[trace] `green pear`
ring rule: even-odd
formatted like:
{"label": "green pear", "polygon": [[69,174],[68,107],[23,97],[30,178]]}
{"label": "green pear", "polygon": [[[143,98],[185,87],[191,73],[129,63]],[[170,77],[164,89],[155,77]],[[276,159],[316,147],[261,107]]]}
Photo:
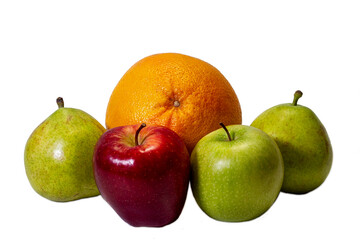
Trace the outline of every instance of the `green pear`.
{"label": "green pear", "polygon": [[277,105],[267,110],[257,117],[251,125],[252,126],[262,130],[272,137],[278,145],[283,157],[284,165],[284,179],[281,191],[289,193],[300,194],[307,193],[319,187],[326,179],[331,169],[333,156],[332,147],[326,130],[322,123],[312,110],[304,106],[298,105],[297,102],[302,95],[302,91],[295,91],[293,103]]}
{"label": "green pear", "polygon": [[72,108],[65,108],[63,99],[59,97],[57,103],[59,108],[35,129],[29,138],[26,144],[24,158],[26,174],[31,185],[36,192],[42,196],[50,200],[60,202],[65,202],[100,195],[94,179],[92,163],[93,153],[96,142],[105,131],[104,127],[95,119],[84,111]]}

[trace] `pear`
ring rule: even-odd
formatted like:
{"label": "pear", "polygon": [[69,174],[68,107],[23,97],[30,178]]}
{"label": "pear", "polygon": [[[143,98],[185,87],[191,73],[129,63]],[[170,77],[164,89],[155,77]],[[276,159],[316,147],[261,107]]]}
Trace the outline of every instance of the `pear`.
{"label": "pear", "polygon": [[325,128],[319,119],[311,109],[297,104],[298,100],[302,96],[302,92],[298,90],[294,95],[294,99],[292,103],[277,105],[265,111],[256,118],[251,125],[252,126],[262,130],[273,138],[277,144],[282,154],[284,163],[284,179],[281,191],[289,193],[300,194],[305,194],[317,188],[324,182],[328,175],[332,165],[333,155],[332,148],[329,137]]}
{"label": "pear", "polygon": [[34,190],[42,196],[50,200],[60,202],[65,202],[99,195],[93,174],[92,160],[95,144],[100,137],[105,131],[104,127],[94,118],[82,110],[71,108],[65,108],[63,99],[59,97],[57,103],[59,108],[44,121],[33,131],[26,144],[24,156],[25,169],[29,181]]}

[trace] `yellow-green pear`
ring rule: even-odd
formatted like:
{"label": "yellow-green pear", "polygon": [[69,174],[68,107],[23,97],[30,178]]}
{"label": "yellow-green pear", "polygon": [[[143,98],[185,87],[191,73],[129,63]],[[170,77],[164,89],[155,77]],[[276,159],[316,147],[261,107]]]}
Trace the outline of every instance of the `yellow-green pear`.
{"label": "yellow-green pear", "polygon": [[294,95],[294,99],[292,103],[278,105],[267,110],[257,117],[251,125],[262,130],[272,137],[278,145],[283,157],[284,165],[284,179],[282,187],[283,192],[298,194],[303,194],[311,191],[317,188],[324,182],[328,175],[332,165],[333,155],[332,148],[329,137],[325,128],[319,119],[311,109],[297,104],[298,100],[302,95],[302,91],[296,91]]}
{"label": "yellow-green pear", "polygon": [[63,100],[60,96],[57,100],[58,109],[52,114],[35,129],[29,138],[26,144],[24,158],[25,168],[28,179],[31,185],[36,192],[42,196],[53,201],[64,202],[100,195],[94,180],[92,162],[94,147],[97,141],[105,131],[104,127],[94,118],[82,110],[71,108],[65,108]]}

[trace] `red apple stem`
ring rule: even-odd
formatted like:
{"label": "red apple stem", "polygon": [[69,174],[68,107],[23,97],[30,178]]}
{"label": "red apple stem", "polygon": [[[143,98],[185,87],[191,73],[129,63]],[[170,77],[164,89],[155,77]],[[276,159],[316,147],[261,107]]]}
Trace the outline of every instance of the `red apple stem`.
{"label": "red apple stem", "polygon": [[138,129],[137,130],[135,134],[135,145],[138,146],[139,145],[138,138],[139,134],[141,130],[142,129],[147,126],[146,125],[145,123],[142,123]]}
{"label": "red apple stem", "polygon": [[59,108],[63,108],[64,106],[64,101],[62,97],[58,97],[56,100],[56,102]]}
{"label": "red apple stem", "polygon": [[228,137],[229,141],[232,141],[230,134],[228,130],[225,125],[221,122],[220,123],[221,127],[224,129]]}

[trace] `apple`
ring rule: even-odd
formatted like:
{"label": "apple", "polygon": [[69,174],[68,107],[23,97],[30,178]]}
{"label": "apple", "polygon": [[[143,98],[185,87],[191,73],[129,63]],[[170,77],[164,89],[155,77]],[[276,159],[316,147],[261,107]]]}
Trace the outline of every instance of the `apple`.
{"label": "apple", "polygon": [[233,222],[238,222],[251,220],[257,218],[268,210],[273,204],[279,195],[283,180],[284,168],[282,157],[279,149],[274,140],[262,131],[253,127],[241,125],[233,125],[226,127],[221,123],[222,128],[214,131],[203,137],[196,145],[191,155],[191,185],[192,191],[197,203],[204,212],[210,217],[220,221]]}
{"label": "apple", "polygon": [[159,126],[148,126],[141,124],[116,127],[105,132],[98,141],[95,147],[93,162],[95,180],[101,195],[124,221],[133,226],[140,227],[161,227],[169,224],[175,221],[181,213],[186,199],[189,182],[190,166],[189,154],[183,140],[173,131],[165,127]]}

